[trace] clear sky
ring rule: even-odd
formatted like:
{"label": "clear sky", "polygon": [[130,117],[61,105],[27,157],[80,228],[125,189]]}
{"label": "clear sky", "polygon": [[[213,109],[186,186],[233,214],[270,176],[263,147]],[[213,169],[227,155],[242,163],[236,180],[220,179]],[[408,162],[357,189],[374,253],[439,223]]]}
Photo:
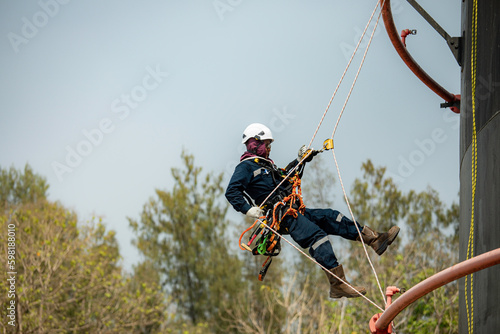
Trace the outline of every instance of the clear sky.
{"label": "clear sky", "polygon": [[[309,143],[355,46],[376,4],[375,0],[340,1],[336,0],[211,0],[117,1],[38,0],[40,1],[0,1],[0,166],[22,168],[27,163],[48,180],[50,199],[59,201],[79,214],[82,221],[94,215],[103,216],[108,227],[116,231],[126,267],[137,261],[138,256],[130,242],[132,235],[125,217],[138,218],[143,206],[157,188],[167,190],[173,186],[170,168],[181,167],[180,154],[183,149],[195,156],[195,163],[207,172],[224,173],[227,182],[242,151],[241,134],[248,123],[259,122],[267,124],[275,136],[271,156],[281,167],[296,157],[299,146]],[[369,158],[377,165],[385,166],[403,190],[424,190],[428,185],[437,190],[445,202],[458,201],[459,179],[459,117],[447,109],[440,109],[441,99],[419,81],[396,54],[381,19],[363,68],[335,135],[335,150],[344,183],[348,189],[360,172],[361,163]],[[397,29],[417,29],[417,35],[408,37],[407,46],[413,56],[434,79],[455,95],[460,93],[460,68],[443,40],[405,0],[392,0]],[[367,43],[366,39],[331,107],[312,146],[318,149],[324,140],[330,137]],[[419,2],[451,36],[460,35],[461,2],[449,0]],[[337,206],[345,212],[341,193],[338,189]],[[336,174],[332,155],[324,157]]]}

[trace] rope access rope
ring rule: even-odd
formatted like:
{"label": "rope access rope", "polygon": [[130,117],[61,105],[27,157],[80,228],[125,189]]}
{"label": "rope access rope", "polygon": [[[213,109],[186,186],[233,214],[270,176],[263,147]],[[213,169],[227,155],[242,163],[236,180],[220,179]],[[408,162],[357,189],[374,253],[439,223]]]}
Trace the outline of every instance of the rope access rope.
{"label": "rope access rope", "polygon": [[338,83],[330,100],[314,133],[307,148],[310,148],[324,120],[336,95],[339,88],[350,66],[365,35],[377,9],[380,1],[378,1],[369,19],[353,52],[343,73]]}
{"label": "rope access rope", "polygon": [[267,224],[261,219],[257,219],[256,222],[258,221],[260,223],[277,235],[280,238],[286,242],[309,259],[313,262],[317,264],[319,266],[324,270],[330,273],[340,281],[355,291],[362,297],[370,303],[377,308],[382,311],[384,311],[384,309],[382,308],[374,302],[367,297],[363,295],[347,282],[342,279],[329,271],[328,269],[316,261],[315,259],[308,255],[303,251],[288,240],[274,229]]}
{"label": "rope access rope", "polygon": [[[308,146],[309,149],[321,125],[341,84],[350,65],[359,47],[374,16],[380,3],[381,9],[385,0],[379,0],[376,5],[350,59],[333,94],[321,119]],[[348,100],[351,94],[365,59],[381,15],[380,12],[375,26],[372,32],[361,63],[359,67],[353,83],[338,119],[332,137],[333,138],[341,116],[344,111]],[[293,168],[262,202],[258,207],[262,207],[273,194],[299,167],[303,162],[307,155],[304,155],[297,165]],[[364,242],[361,236],[359,229],[355,224],[366,255],[376,278],[376,280],[384,301],[385,299],[377,274],[370,259]],[[276,231],[263,222],[261,220],[261,223],[304,255],[322,268],[326,269],[320,264],[286,239]],[[336,165],[340,180],[342,185],[342,189],[352,217],[353,216],[351,208],[348,202],[346,193],[340,175],[340,173],[336,159],[334,155]],[[360,295],[383,312],[383,309],[361,293]],[[335,277],[355,290],[352,286],[335,275],[331,274]]]}
{"label": "rope access rope", "polygon": [[[379,0],[376,5],[362,34],[345,69],[337,86],[318,125],[308,146],[310,148],[322,124],[325,117],[328,112],[332,102],[337,92],[354,57],[358,49],[375,14],[381,0]],[[266,202],[274,193],[296,170],[302,163],[304,159],[301,160],[285,177],[273,190],[262,202],[259,206],[262,207]]]}
{"label": "rope access rope", "polygon": [[[357,231],[365,253],[376,280],[380,292],[385,305],[386,301],[385,295],[382,288],[375,268],[371,260],[365,245],[361,232],[358,227],[344,187],[341,175],[340,170],[336,157],[334,148],[332,152],[336,167],[339,179],[345,200]],[[354,79],[347,96],[343,106],[340,112],[332,134],[330,139],[333,139],[340,121],[355,85],[359,76],[362,67],[365,61],[367,53],[371,44],[373,37],[379,22],[381,15],[380,11],[363,56]],[[383,2],[380,7],[383,8]]]}
{"label": "rope access rope", "polygon": [[[471,218],[467,252],[466,259],[472,258],[474,255],[474,226],[475,204],[475,199],[477,176],[477,144],[476,121],[476,72],[477,50],[477,23],[478,17],[477,0],[473,0],[472,21],[472,31],[471,36],[472,40],[471,55],[471,73],[472,117],[472,148],[471,157],[472,173],[471,177],[472,181],[472,193]],[[469,314],[468,293],[468,276],[465,277],[465,299],[467,315],[468,330],[469,334],[473,333],[473,319],[474,315],[473,296],[473,272],[470,276],[470,298],[471,302]]]}
{"label": "rope access rope", "polygon": [[[386,0],[382,1],[378,1],[362,34],[353,52],[337,86],[331,98],[310,142],[309,147],[310,147],[326,115],[329,110],[333,100],[336,95],[338,90],[353,59],[366,33],[379,5],[382,9]],[[366,255],[372,270],[375,276],[379,290],[385,303],[386,300],[376,271],[366,249],[366,247],[358,227],[348,200],[341,176],[337,160],[333,148],[332,153],[334,158],[343,193],[350,213],[353,220],[364,249]],[[376,23],[371,35],[361,62],[355,77],[341,111],[334,128],[331,138],[333,140],[337,128],[351,94],[360,72],[366,58],[367,52],[371,43],[381,15],[380,11]]]}

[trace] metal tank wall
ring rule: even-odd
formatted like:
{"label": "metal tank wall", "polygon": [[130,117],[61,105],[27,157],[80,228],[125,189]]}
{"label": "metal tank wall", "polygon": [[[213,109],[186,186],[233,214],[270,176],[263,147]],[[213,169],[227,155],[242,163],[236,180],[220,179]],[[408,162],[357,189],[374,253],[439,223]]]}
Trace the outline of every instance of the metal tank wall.
{"label": "metal tank wall", "polygon": [[[477,16],[476,106],[477,160],[477,175],[473,242],[474,256],[500,247],[500,0],[477,0],[478,7]],[[460,163],[460,261],[466,260],[471,222],[472,194],[472,139],[473,127],[472,110],[471,57],[473,0],[462,0],[463,57],[461,99]],[[459,279],[459,333],[469,333],[468,317],[473,316],[473,333],[500,333],[500,265],[477,272],[473,276],[473,286],[469,285],[472,277],[468,276],[468,288],[465,287],[465,278]]]}

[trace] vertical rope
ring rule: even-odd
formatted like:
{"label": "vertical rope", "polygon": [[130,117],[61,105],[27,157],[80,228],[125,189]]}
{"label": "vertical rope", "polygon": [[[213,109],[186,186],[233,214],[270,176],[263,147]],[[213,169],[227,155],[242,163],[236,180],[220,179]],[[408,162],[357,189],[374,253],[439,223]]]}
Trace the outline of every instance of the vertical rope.
{"label": "vertical rope", "polygon": [[[331,98],[320,120],[307,148],[310,148],[329,110],[331,105],[344,78],[354,58],[363,39],[376,12],[379,5],[382,9],[385,0],[381,4],[379,3],[383,0],[379,0],[376,4],[360,38],[347,65]],[[290,171],[286,176],[273,190],[262,202],[259,206],[260,207],[264,204],[289,177],[295,172],[299,165],[298,165]]]}
{"label": "vertical rope", "polygon": [[[341,84],[342,84],[344,78],[351,64],[368,29],[377,10],[380,1],[378,1],[362,33],[356,46],[340,79],[331,97],[316,129],[309,143],[308,148],[310,148],[326,116]],[[382,3],[381,8],[384,7]]]}
{"label": "vertical rope", "polygon": [[[476,120],[476,73],[477,51],[477,0],[473,0],[472,19],[472,28],[471,37],[472,41],[471,50],[471,86],[472,108],[472,126],[471,171],[472,191],[471,218],[467,251],[466,259],[472,258],[474,255],[474,232],[475,200],[477,177],[477,143]],[[473,273],[470,276],[470,308],[469,310],[468,293],[468,276],[465,277],[465,298],[467,315],[468,333],[472,334],[474,330],[474,325],[473,321],[474,315],[473,292]]]}
{"label": "vertical rope", "polygon": [[[336,157],[334,149],[332,149],[332,152],[343,193],[348,209],[352,218],[357,231],[364,250],[366,256],[375,278],[384,303],[386,303],[385,295],[380,283],[376,270],[373,264],[367,251],[366,246],[362,237],[361,232],[358,227],[348,199],[346,191],[344,187],[341,175],[340,170]],[[340,112],[331,137],[333,139],[334,137],[341,118],[344,112],[350,97],[358,78],[364,63],[376,29],[382,12],[380,12],[377,19],[366,48],[362,59],[354,79],[347,96],[342,108]],[[383,2],[380,7],[383,8]]]}
{"label": "vertical rope", "polygon": [[[386,0],[379,0],[376,5],[356,47],[338,84],[314,133],[308,147],[309,148],[314,140],[330,107],[332,102],[357,51],[375,14],[378,7],[382,8]],[[369,256],[364,242],[351,209],[342,180],[339,167],[335,155],[333,148],[332,151],[345,199],[347,203],[349,211],[352,217],[369,263],[374,274],[383,299],[385,304],[386,300],[377,273]],[[333,139],[334,136],[342,115],[356,83],[360,72],[365,60],[381,16],[381,11],[378,16],[360,64],[341,111],[334,128],[331,138]],[[281,185],[284,182],[291,176],[304,160],[305,156],[302,159],[283,179],[263,201],[259,206],[261,207]],[[324,269],[326,269],[311,257],[306,254],[266,224],[263,222],[261,223],[312,261]],[[383,309],[366,297],[360,294],[359,295],[381,310]],[[349,284],[338,277],[335,277],[347,285],[352,288]]]}

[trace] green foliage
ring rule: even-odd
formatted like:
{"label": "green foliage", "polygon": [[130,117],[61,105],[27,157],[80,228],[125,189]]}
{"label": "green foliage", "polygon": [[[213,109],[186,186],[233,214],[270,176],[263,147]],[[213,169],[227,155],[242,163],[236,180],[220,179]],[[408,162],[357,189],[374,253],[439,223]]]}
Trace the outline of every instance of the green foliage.
{"label": "green foliage", "polygon": [[[16,284],[16,330],[21,333],[155,333],[159,328],[166,309],[157,285],[150,281],[140,285],[132,276],[124,274],[119,264],[119,251],[114,231],[107,231],[99,218],[80,227],[76,215],[59,204],[50,202],[39,196],[32,196],[31,193],[42,194],[47,188],[40,182],[41,178],[31,172],[31,168],[26,168],[28,175],[17,172],[6,173],[2,169],[2,175],[9,175],[13,178],[2,184],[2,194],[16,194],[5,201],[0,216],[0,226],[15,225],[16,256],[15,260]],[[6,279],[0,282],[0,304],[5,305],[11,300],[6,293],[8,288]],[[6,232],[0,239],[0,252],[7,254]],[[0,313],[1,318],[6,319],[5,308],[1,308]],[[7,322],[2,322],[3,330],[7,330]],[[19,189],[23,189],[29,194],[23,194]],[[8,207],[13,203],[17,205],[13,208]]]}
{"label": "green foliage", "polygon": [[45,178],[35,174],[30,166],[26,165],[23,172],[12,167],[9,170],[0,168],[0,205],[2,208],[9,207],[21,204],[32,203],[46,199],[48,187]]}
{"label": "green foliage", "polygon": [[[379,231],[386,231],[391,225],[398,225],[401,229],[399,236],[382,257],[378,257],[368,246],[367,249],[378,275],[384,293],[386,287],[391,285],[408,289],[430,276],[458,262],[458,240],[455,232],[458,227],[459,214],[457,205],[453,204],[448,208],[441,202],[437,192],[430,188],[421,192],[410,191],[406,193],[401,192],[391,178],[385,177],[385,168],[375,168],[369,160],[363,165],[363,178],[355,180],[351,198],[351,204],[355,216],[360,224],[369,226]],[[451,283],[416,301],[395,318],[399,333],[428,333],[432,332],[447,333],[457,332],[458,303],[458,283]],[[351,277],[356,274],[355,283],[365,285],[368,291],[367,296],[383,307],[382,296],[360,243],[350,243],[350,257],[344,261],[351,270]],[[356,311],[359,316],[378,313],[376,308],[362,304]],[[357,328],[361,330],[365,324],[360,324]]]}
{"label": "green foliage", "polygon": [[[280,302],[283,298],[285,288],[283,279],[285,270],[281,256],[274,257],[263,282],[258,280],[258,274],[267,256],[255,256],[246,251],[241,254],[245,262],[241,264],[243,275],[243,287],[232,296],[234,303],[227,308],[224,316],[224,320],[228,332],[241,334],[248,333],[281,333],[282,326],[289,313],[288,308],[284,304]],[[249,226],[253,223],[249,219],[245,219]],[[244,231],[247,227],[241,227],[240,231]]]}
{"label": "green foliage", "polygon": [[[392,180],[386,177],[384,168],[376,168],[369,160],[363,166],[363,176],[355,181],[349,196],[356,220],[382,232],[393,225],[399,225],[401,229],[400,236],[380,258],[368,247],[367,251],[376,269],[384,296],[386,287],[393,285],[403,288],[409,288],[457,261],[458,241],[454,232],[458,225],[458,212],[456,203],[447,208],[440,200],[437,193],[430,188],[420,193],[413,191],[404,194]],[[293,258],[293,266],[287,265],[288,278],[282,280],[281,287],[262,289],[267,292],[261,300],[259,312],[251,311],[246,303],[234,311],[233,323],[239,333],[261,333],[265,332],[282,333],[366,333],[368,329],[368,319],[381,311],[362,298],[333,300],[328,298],[329,285],[322,270],[294,250],[288,250],[294,254],[279,255]],[[457,333],[458,299],[457,283],[453,283],[439,289],[410,306],[396,318],[398,333]],[[338,237],[333,237],[335,252],[340,255],[348,280],[354,284],[365,286],[368,291],[367,297],[383,307],[384,303],[373,273],[368,263],[361,243],[343,241]],[[331,185],[326,185],[326,180],[333,180],[332,175],[322,167],[310,165],[303,180],[304,198],[308,207],[326,207],[332,204]],[[278,327],[272,316],[274,312],[281,312]],[[271,332],[265,325],[275,326]]]}
{"label": "green foliage", "polygon": [[[0,169],[1,225],[16,224],[17,312],[20,332],[57,333],[366,333],[368,318],[380,311],[362,298],[334,300],[328,298],[328,283],[323,271],[284,242],[282,254],[274,260],[264,282],[257,281],[257,275],[265,258],[238,251],[235,241],[245,228],[226,220],[227,205],[223,197],[222,175],[202,174],[202,168],[194,166],[194,157],[183,153],[183,169],[173,168],[174,186],[169,190],[156,190],[155,196],[146,203],[138,220],[128,219],[136,235],[135,244],[146,259],[135,266],[133,274],[125,274],[119,264],[120,255],[114,232],[107,230],[99,218],[82,225],[75,214],[59,204],[46,201],[48,187],[44,179],[34,173],[28,165],[23,171]],[[434,189],[404,192],[385,174],[385,169],[367,162],[362,165],[363,176],[354,182],[349,199],[356,220],[381,232],[393,225],[401,226],[400,236],[380,258],[368,247],[368,253],[375,267],[383,290],[390,285],[408,288],[456,262],[458,251],[458,205],[445,206]],[[394,320],[399,333],[457,333],[458,291],[456,283],[451,283],[422,298],[406,309]],[[367,287],[367,297],[383,306],[382,296],[360,243],[343,241],[335,237],[335,252],[341,256],[349,282]],[[334,178],[318,158],[309,165],[304,180],[304,198],[308,207],[332,207]],[[5,306],[8,286],[5,280],[0,282],[0,303]],[[5,233],[1,238],[0,251],[6,253]],[[0,315],[5,318],[7,312],[2,308]]]}
{"label": "green foliage", "polygon": [[222,175],[216,176],[209,174],[204,177],[200,176],[202,169],[194,166],[194,157],[183,153],[184,169],[173,168],[171,173],[176,183],[171,191],[156,190],[156,197],[145,204],[139,222],[129,219],[131,226],[136,233],[135,245],[154,266],[161,275],[162,283],[167,293],[175,303],[178,310],[178,322],[183,323],[186,318],[195,326],[208,322],[214,332],[221,321],[221,316],[229,306],[236,301],[232,299],[241,287],[241,263],[235,254],[230,250],[227,231],[228,223],[226,219],[227,205],[222,206],[219,201],[223,194]]}

